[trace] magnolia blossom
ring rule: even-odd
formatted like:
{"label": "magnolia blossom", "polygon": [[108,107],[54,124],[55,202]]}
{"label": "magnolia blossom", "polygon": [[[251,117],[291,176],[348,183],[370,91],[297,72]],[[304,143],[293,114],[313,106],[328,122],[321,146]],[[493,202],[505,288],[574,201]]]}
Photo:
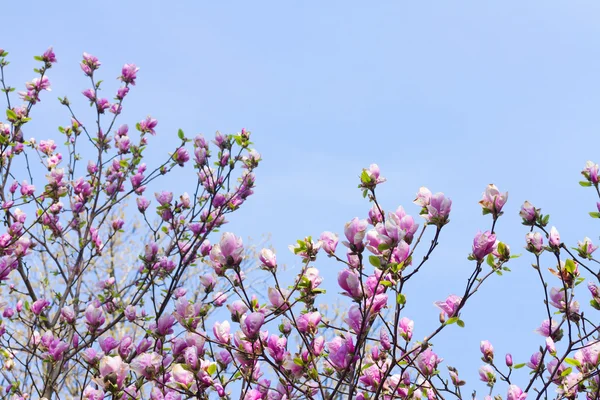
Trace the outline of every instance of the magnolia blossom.
{"label": "magnolia blossom", "polygon": [[420,215],[430,224],[438,226],[440,228],[449,222],[449,216],[451,209],[452,201],[443,194],[440,192],[430,197],[429,203],[424,209]]}
{"label": "magnolia blossom", "polygon": [[231,339],[230,328],[230,324],[226,319],[223,323],[217,322],[213,325],[213,332],[218,342],[222,344],[228,344]]}
{"label": "magnolia blossom", "polygon": [[540,254],[544,250],[543,243],[543,236],[538,232],[530,232],[526,234],[526,249],[531,252],[535,254]]}
{"label": "magnolia blossom", "polygon": [[356,217],[349,222],[345,224],[344,232],[346,237],[348,241],[344,241],[343,244],[353,250],[355,250],[360,253],[364,247],[363,242],[368,224],[367,220],[360,220]]}
{"label": "magnolia blossom", "polygon": [[594,185],[598,185],[599,179],[599,166],[592,161],[587,161],[584,170],[581,172],[588,181]]}
{"label": "magnolia blossom", "polygon": [[539,210],[534,207],[530,202],[526,201],[525,201],[520,210],[519,215],[523,218],[524,222],[530,225],[534,223],[536,220],[539,214]]}
{"label": "magnolia blossom", "polygon": [[243,258],[244,250],[242,240],[231,233],[224,233],[221,238],[219,244],[213,245],[210,255],[211,260],[225,266],[230,266],[239,265]]}
{"label": "magnolia blossom", "polygon": [[557,331],[558,327],[558,323],[556,321],[552,320],[544,320],[541,325],[541,326],[536,329],[535,332],[539,333],[541,335],[547,337],[554,335]]}
{"label": "magnolia blossom", "polygon": [[408,342],[411,340],[414,328],[414,321],[406,317],[404,317],[400,319],[398,327],[399,328],[398,332],[402,338]]}
{"label": "magnolia blossom", "polygon": [[492,362],[494,357],[494,349],[492,345],[489,341],[485,340],[480,342],[480,350],[483,355],[483,360],[487,362]]}
{"label": "magnolia blossom", "polygon": [[155,352],[149,353],[143,353],[134,358],[130,365],[133,370],[138,374],[148,379],[152,379],[159,371],[162,365],[163,357],[159,354]]}
{"label": "magnolia blossom", "polygon": [[441,309],[449,318],[454,317],[458,311],[459,306],[462,301],[462,297],[455,295],[451,295],[444,301],[437,301],[433,304]]}
{"label": "magnolia blossom", "polygon": [[518,386],[514,385],[510,385],[508,389],[507,397],[506,400],[525,400],[527,396],[527,393],[524,393]]}
{"label": "magnolia blossom", "polygon": [[182,388],[187,389],[191,387],[195,380],[194,375],[192,372],[185,368],[183,364],[173,364],[171,372],[171,377],[172,381]]}
{"label": "magnolia blossom", "polygon": [[270,269],[275,269],[277,266],[277,262],[275,253],[271,250],[266,248],[263,248],[260,253],[259,255],[259,259],[264,266]]}
{"label": "magnolia blossom", "polygon": [[326,231],[328,232],[323,232],[319,238],[322,244],[322,247],[326,254],[330,255],[330,256],[334,255],[336,248],[338,244],[338,237],[336,234]]}
{"label": "magnolia blossom", "polygon": [[488,231],[485,232],[478,232],[475,236],[473,242],[473,255],[476,260],[481,261],[489,254],[493,251],[496,240],[496,235]]}
{"label": "magnolia blossom", "polygon": [[590,238],[586,237],[585,237],[583,241],[584,242],[579,241],[578,244],[577,250],[580,256],[584,258],[590,259],[592,258],[591,256],[594,251],[598,248],[598,246],[594,246]]}
{"label": "magnolia blossom", "polygon": [[316,311],[300,315],[297,319],[296,324],[299,332],[304,333],[315,333],[321,320],[321,314]]}
{"label": "magnolia blossom", "polygon": [[491,213],[495,216],[499,215],[508,198],[508,192],[501,193],[498,189],[494,184],[489,184],[483,194],[482,200],[478,203],[482,206],[484,213]]}
{"label": "magnolia blossom", "polygon": [[496,380],[496,376],[493,367],[488,364],[485,365],[479,368],[479,373],[481,381],[486,382],[489,384],[493,384]]}
{"label": "magnolia blossom", "polygon": [[549,245],[554,248],[556,248],[560,247],[561,242],[559,233],[557,229],[553,226],[550,231],[549,238],[548,237],[549,243]]}
{"label": "magnolia blossom", "polygon": [[348,367],[353,360],[352,359],[355,348],[353,343],[352,336],[345,338],[337,336],[331,341],[326,344],[329,352],[329,356],[328,360],[335,369],[342,370]]}
{"label": "magnolia blossom", "polygon": [[120,356],[104,356],[100,361],[99,366],[99,370],[102,380],[101,384],[105,389],[109,389],[111,381],[117,388],[122,389],[124,381],[127,376],[130,367],[124,362]]}
{"label": "magnolia blossom", "polygon": [[437,369],[438,364],[444,360],[440,358],[430,349],[432,348],[428,348],[420,353],[417,358],[417,365],[421,373],[426,376],[431,376]]}

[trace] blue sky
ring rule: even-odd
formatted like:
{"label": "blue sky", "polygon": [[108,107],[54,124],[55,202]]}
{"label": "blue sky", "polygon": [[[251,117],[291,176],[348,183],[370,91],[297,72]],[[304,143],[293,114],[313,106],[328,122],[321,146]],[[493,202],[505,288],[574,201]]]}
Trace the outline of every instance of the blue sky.
{"label": "blue sky", "polygon": [[[280,257],[293,271],[296,261],[286,249],[295,239],[329,230],[342,234],[344,223],[356,216],[365,217],[369,207],[356,188],[360,169],[377,162],[388,180],[379,193],[388,210],[402,205],[414,216],[419,209],[410,204],[420,185],[444,192],[453,199],[452,223],[446,228],[439,248],[408,292],[409,315],[416,320],[416,337],[425,336],[438,319],[432,303],[462,289],[473,265],[466,260],[474,233],[490,226],[477,204],[486,185],[493,182],[511,195],[498,229],[500,239],[511,245],[514,253],[521,253],[526,232],[517,215],[520,204],[527,199],[550,214],[564,241],[574,244],[586,235],[597,241],[597,231],[586,213],[594,208],[594,193],[578,186],[579,174],[586,160],[597,157],[600,96],[600,3],[593,1],[411,2],[389,1],[368,2],[214,2],[108,1],[101,3],[66,1],[49,6],[25,7],[14,2],[3,6],[3,33],[0,45],[12,54],[8,80],[17,86],[32,78],[33,56],[52,44],[60,62],[50,72],[54,92],[43,98],[31,136],[53,136],[57,125],[67,123],[67,116],[54,98],[66,94],[85,110],[85,102],[79,94],[88,84],[77,66],[83,50],[98,56],[103,63],[101,72],[110,88],[125,61],[140,65],[138,83],[128,99],[123,119],[131,125],[149,114],[160,120],[156,143],[171,148],[179,127],[189,134],[239,131],[244,126],[253,132],[255,145],[265,160],[257,172],[256,195],[233,217],[227,229],[247,238],[269,233]],[[543,340],[532,332],[544,317],[540,286],[530,265],[533,259],[526,254],[512,263],[513,273],[490,282],[463,313],[466,329],[450,328],[435,347],[475,387],[479,359],[478,342],[490,339],[501,356],[510,349],[518,362],[525,361]],[[323,258],[315,264],[333,281],[340,267]],[[182,176],[173,189],[185,191],[192,176]],[[587,304],[587,293],[581,292],[579,300]],[[524,370],[516,383],[525,382]]]}

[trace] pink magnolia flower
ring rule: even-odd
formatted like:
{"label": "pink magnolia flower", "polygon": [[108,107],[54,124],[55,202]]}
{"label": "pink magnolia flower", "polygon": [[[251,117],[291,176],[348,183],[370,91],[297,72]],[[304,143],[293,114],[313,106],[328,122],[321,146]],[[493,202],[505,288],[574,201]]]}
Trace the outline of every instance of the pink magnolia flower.
{"label": "pink magnolia flower", "polygon": [[84,73],[89,76],[93,75],[93,71],[94,71],[99,68],[101,64],[97,57],[94,56],[84,52],[83,55],[83,60],[80,65]]}
{"label": "pink magnolia flower", "polygon": [[[567,307],[567,302],[564,290],[563,288],[555,288],[551,288],[549,296],[550,300],[550,304],[555,307],[560,311],[565,312]],[[569,306],[570,313],[579,313],[579,303],[576,301],[572,301]]]}
{"label": "pink magnolia flower", "polygon": [[310,283],[310,287],[313,291],[315,289],[322,283],[323,279],[319,274],[319,270],[318,269],[313,267],[308,267],[304,273],[304,277],[306,277]]}
{"label": "pink magnolia flower", "polygon": [[286,298],[289,294],[286,289],[281,289],[281,292],[275,288],[269,286],[268,291],[268,297],[274,309],[280,311],[284,311],[289,309],[289,305],[286,300]]}
{"label": "pink magnolia flower", "polygon": [[144,133],[150,133],[151,135],[155,135],[156,133],[154,128],[157,126],[158,122],[157,120],[152,118],[149,116],[145,119],[141,121],[140,121],[137,125],[138,130],[143,134]]}
{"label": "pink magnolia flower", "polygon": [[534,331],[538,333],[541,335],[547,337],[552,336],[557,333],[558,328],[558,324],[556,321],[552,320],[544,320],[539,328],[538,328]]}
{"label": "pink magnolia flower", "polygon": [[[49,47],[41,56],[43,61],[48,64],[52,64],[57,62],[57,60],[54,52],[53,51],[53,47]],[[4,51],[0,49],[0,53],[1,55]]]}
{"label": "pink magnolia flower", "polygon": [[490,365],[487,364],[479,368],[479,370],[480,380],[484,382],[493,384],[495,382],[496,378],[496,377],[495,373],[493,369]]}
{"label": "pink magnolia flower", "polygon": [[41,298],[43,299],[39,299],[32,304],[31,307],[31,311],[36,315],[40,315],[46,307],[47,308],[50,304],[50,303],[47,299]]}
{"label": "pink magnolia flower", "polygon": [[493,214],[495,217],[500,215],[501,211],[507,200],[508,196],[508,192],[501,193],[498,189],[494,184],[489,184],[483,194],[482,200],[478,203],[482,206],[484,214],[489,213]]}
{"label": "pink magnolia flower", "polygon": [[135,64],[125,64],[122,69],[122,73],[120,77],[121,81],[127,84],[135,85],[135,80],[137,76],[137,71],[138,73],[139,69]]}
{"label": "pink magnolia flower", "polygon": [[285,357],[287,350],[287,339],[284,337],[279,337],[275,335],[271,335],[267,342],[267,350],[276,363],[281,364]]}
{"label": "pink magnolia flower", "polygon": [[230,326],[229,321],[225,321],[221,323],[220,322],[216,322],[213,327],[213,332],[218,342],[222,344],[227,344],[231,341]]}
{"label": "pink magnolia flower", "polygon": [[508,367],[512,367],[513,363],[512,355],[509,353],[507,353],[505,357],[505,362],[507,366]]}
{"label": "pink magnolia flower", "polygon": [[431,191],[427,188],[425,187],[421,187],[418,192],[416,198],[413,203],[424,208],[426,208],[430,203],[432,195]]}
{"label": "pink magnolia flower", "polygon": [[600,341],[595,341],[594,343],[588,344],[584,347],[582,349],[583,362],[589,365],[592,369],[597,368],[600,360]]}
{"label": "pink magnolia flower", "polygon": [[363,169],[361,176],[361,187],[366,188],[373,188],[377,185],[382,183],[386,181],[386,179],[380,176],[380,170],[378,164],[371,164],[368,169]]}
{"label": "pink magnolia flower", "polygon": [[155,352],[148,353],[143,353],[134,358],[130,364],[131,369],[133,369],[137,374],[142,376],[148,379],[152,379],[159,373],[161,366],[162,368],[163,357],[159,354]]}
{"label": "pink magnolia flower", "polygon": [[348,311],[347,317],[343,321],[347,323],[351,330],[358,334],[362,332],[363,328],[363,319],[362,314],[358,305],[353,305]]}
{"label": "pink magnolia flower", "polygon": [[338,237],[336,234],[327,231],[322,233],[320,237],[320,241],[322,242],[322,247],[326,254],[330,255],[330,256],[334,255],[336,248],[338,244]]}
{"label": "pink magnolia flower", "polygon": [[299,332],[304,333],[309,333],[313,334],[316,333],[319,324],[321,320],[321,314],[316,311],[300,315],[297,319],[296,324],[297,322],[297,328]]}
{"label": "pink magnolia flower", "polygon": [[100,361],[99,366],[99,370],[101,377],[101,381],[99,382],[105,389],[109,389],[111,384],[113,384],[120,389],[123,387],[123,383],[129,371],[129,366],[124,362],[120,356],[104,356]]}
{"label": "pink magnolia flower", "polygon": [[368,224],[366,220],[360,220],[356,217],[349,222],[345,224],[344,232],[346,237],[348,241],[344,241],[343,244],[348,247],[352,250],[358,252],[362,252],[364,246],[363,241],[365,237]]}
{"label": "pink magnolia flower", "polygon": [[473,257],[478,261],[483,261],[488,254],[492,253],[494,246],[496,242],[496,235],[491,233],[490,231],[483,232],[483,233],[479,231],[475,236],[473,242]]}
{"label": "pink magnolia flower", "polygon": [[414,321],[406,317],[403,317],[399,322],[399,327],[398,325],[399,330],[398,332],[402,338],[408,342],[411,340],[413,334],[414,326]]}
{"label": "pink magnolia flower", "polygon": [[277,265],[276,255],[275,254],[272,250],[265,248],[263,248],[260,253],[259,256],[260,261],[261,261],[264,266],[270,269],[276,269]]}
{"label": "pink magnolia flower", "polygon": [[454,317],[458,311],[458,308],[463,298],[455,295],[451,295],[444,301],[438,301],[433,304],[441,309],[449,318]]}
{"label": "pink magnolia flower", "polygon": [[505,400],[525,400],[527,396],[527,393],[524,393],[518,386],[514,385],[510,385],[508,389],[507,399]]}
{"label": "pink magnolia flower", "polygon": [[429,348],[420,353],[417,358],[417,365],[421,373],[426,376],[431,376],[435,370],[436,372],[438,364],[444,360],[440,358]]}
{"label": "pink magnolia flower", "polygon": [[556,349],[555,344],[551,337],[547,337],[545,341],[546,341],[546,349],[551,355],[555,355],[556,353]]}
{"label": "pink magnolia flower", "polygon": [[408,244],[411,244],[415,234],[418,229],[419,225],[414,221],[413,217],[407,214],[402,206],[399,206],[394,214],[399,218],[399,224],[400,228],[404,231],[404,236],[403,240]]}
{"label": "pink magnolia flower", "polygon": [[383,215],[381,211],[378,206],[374,204],[368,213],[368,217],[367,221],[372,225],[375,225],[383,221]]}
{"label": "pink magnolia flower", "polygon": [[244,251],[242,239],[237,237],[232,233],[224,233],[221,238],[220,242],[212,247],[210,254],[211,260],[225,266],[232,266],[239,265],[243,259]]}
{"label": "pink magnolia flower", "polygon": [[264,323],[265,318],[263,313],[257,312],[253,312],[247,316],[243,317],[241,328],[243,332],[248,338],[253,339],[257,337],[261,327]]}
{"label": "pink magnolia flower", "polygon": [[530,202],[526,201],[525,201],[523,205],[521,207],[519,214],[523,219],[526,224],[530,225],[534,223],[538,217],[539,215],[539,209],[536,209]]}
{"label": "pink magnolia flower", "polygon": [[242,317],[248,310],[248,308],[243,301],[239,300],[237,300],[227,305],[227,307],[231,314],[232,321],[236,322],[240,321]]}
{"label": "pink magnolia flower", "polygon": [[444,193],[439,192],[432,196],[428,205],[424,209],[421,215],[427,222],[427,223],[435,225],[440,228],[449,222],[449,216],[451,209],[452,201],[443,194]]}
{"label": "pink magnolia flower", "polygon": [[34,194],[35,190],[35,186],[34,185],[30,185],[26,182],[28,181],[23,181],[21,185],[21,187],[20,191],[22,196],[30,196]]}
{"label": "pink magnolia flower", "polygon": [[185,368],[183,364],[173,364],[171,372],[171,380],[179,386],[185,389],[189,389],[191,387],[195,380],[194,374],[192,372]]}
{"label": "pink magnolia flower", "polygon": [[145,198],[146,197],[141,196],[139,197],[137,197],[136,200],[137,206],[139,211],[143,213],[146,211],[150,204],[150,201]]}
{"label": "pink magnolia flower", "polygon": [[125,313],[124,311],[125,317],[130,322],[136,321],[135,320],[137,316],[137,312],[136,307],[130,304],[126,307],[125,308]]}
{"label": "pink magnolia flower", "polygon": [[480,350],[483,355],[483,360],[486,362],[492,362],[494,357],[494,349],[492,345],[489,341],[485,340],[480,342]]}
{"label": "pink magnolia flower", "polygon": [[533,354],[532,354],[530,358],[530,360],[527,364],[527,366],[533,370],[537,370],[541,364],[542,354],[541,352],[537,352]]}
{"label": "pink magnolia flower", "polygon": [[526,234],[526,245],[527,243],[526,249],[531,252],[538,255],[544,250],[543,241],[543,236],[538,232],[532,233],[534,232],[530,232]]}
{"label": "pink magnolia flower", "polygon": [[577,250],[581,258],[592,259],[591,255],[598,247],[599,246],[594,246],[590,238],[586,237],[585,237],[583,241],[584,242],[578,242],[578,246]]}
{"label": "pink magnolia flower", "polygon": [[213,305],[214,303],[215,307],[219,307],[223,306],[226,302],[228,297],[227,294],[219,291],[213,294]]}
{"label": "pink magnolia flower", "polygon": [[598,175],[599,167],[598,165],[591,161],[587,161],[584,169],[581,173],[583,174],[586,179],[594,185],[598,185],[599,179]]}
{"label": "pink magnolia flower", "polygon": [[380,330],[380,338],[379,342],[383,349],[386,350],[390,350],[391,348],[391,341],[388,333],[384,326]]}
{"label": "pink magnolia flower", "polygon": [[334,368],[339,370],[343,370],[347,368],[353,361],[353,354],[355,350],[354,344],[351,336],[344,338],[337,336],[331,341],[326,344],[329,352],[329,356],[328,360]]}
{"label": "pink magnolia flower", "polygon": [[363,294],[361,285],[359,277],[357,273],[352,270],[344,269],[338,273],[338,283],[340,287],[344,290],[343,294],[348,296],[354,299],[360,299]]}
{"label": "pink magnolia flower", "polygon": [[549,243],[549,245],[554,248],[556,248],[560,247],[561,242],[559,233],[557,229],[553,226],[550,231],[549,238],[548,237]]}

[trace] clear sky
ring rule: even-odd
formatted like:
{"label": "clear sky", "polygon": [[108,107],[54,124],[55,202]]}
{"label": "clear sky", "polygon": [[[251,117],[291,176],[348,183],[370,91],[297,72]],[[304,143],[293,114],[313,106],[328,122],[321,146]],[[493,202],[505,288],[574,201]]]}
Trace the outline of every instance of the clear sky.
{"label": "clear sky", "polygon": [[[488,182],[510,192],[506,215],[499,223],[498,234],[517,253],[523,253],[525,230],[517,215],[520,204],[527,199],[550,214],[564,241],[574,245],[586,235],[597,241],[597,230],[586,214],[596,206],[592,192],[577,185],[585,160],[597,158],[600,126],[600,3],[596,1],[378,1],[374,2],[324,1],[233,2],[229,1],[146,1],[128,1],[32,3],[14,2],[3,4],[0,46],[10,52],[9,80],[16,86],[32,78],[33,56],[52,44],[60,62],[49,72],[54,92],[44,95],[31,136],[54,135],[57,126],[69,120],[55,98],[66,94],[84,109],[86,101],[78,94],[89,85],[77,66],[83,50],[98,56],[104,64],[100,72],[111,88],[123,62],[135,62],[140,68],[138,83],[127,99],[123,120],[131,125],[149,114],[159,119],[158,137],[152,139],[170,148],[179,127],[189,134],[234,133],[244,126],[253,132],[255,145],[265,161],[257,171],[257,190],[241,211],[233,215],[227,228],[246,238],[269,234],[281,260],[298,272],[297,262],[286,249],[295,239],[329,230],[343,234],[343,224],[355,216],[365,217],[370,206],[357,189],[359,171],[375,161],[389,180],[380,191],[384,206],[394,210],[399,204],[416,216],[418,208],[411,203],[420,185],[444,192],[453,199],[452,223],[443,232],[440,247],[408,292],[408,315],[416,320],[416,337],[424,336],[437,324],[438,312],[431,303],[462,290],[473,265],[467,258],[475,231],[489,229],[492,219],[483,216],[477,203]],[[544,318],[541,288],[531,267],[532,257],[526,254],[512,263],[513,273],[491,281],[463,313],[467,328],[452,327],[438,340],[436,350],[474,386],[480,361],[479,340],[490,339],[501,356],[511,350],[517,363],[527,360],[544,339],[532,332]],[[333,283],[340,267],[322,258],[316,264]],[[189,190],[191,175],[176,182],[178,191]],[[580,291],[579,301],[587,303],[587,292]],[[523,369],[517,384],[528,379]],[[553,267],[549,256],[544,267]]]}

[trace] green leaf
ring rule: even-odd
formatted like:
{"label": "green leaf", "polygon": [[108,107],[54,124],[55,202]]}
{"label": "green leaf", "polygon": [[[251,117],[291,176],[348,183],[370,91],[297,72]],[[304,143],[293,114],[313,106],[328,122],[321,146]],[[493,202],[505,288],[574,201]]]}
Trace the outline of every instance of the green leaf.
{"label": "green leaf", "polygon": [[567,364],[578,367],[582,365],[581,364],[578,360],[571,358],[565,358],[564,360]]}
{"label": "green leaf", "polygon": [[214,374],[216,372],[217,368],[216,364],[211,364],[207,369],[207,373],[210,375]]}
{"label": "green leaf", "polygon": [[445,325],[450,325],[458,322],[459,320],[459,318],[457,317],[453,317],[449,319],[445,322]]}
{"label": "green leaf", "polygon": [[179,139],[184,140],[185,138],[185,137],[184,133],[182,129],[179,129],[178,131],[178,135]]}
{"label": "green leaf", "polygon": [[43,61],[43,58],[40,56],[34,56],[34,60],[39,61]]}
{"label": "green leaf", "polygon": [[304,364],[301,358],[294,358],[293,362],[297,365],[303,367],[304,365]]}
{"label": "green leaf", "polygon": [[568,368],[561,373],[561,377],[564,377],[570,374],[572,371],[573,370],[572,367],[570,367]]}
{"label": "green leaf", "polygon": [[6,112],[7,118],[10,120],[16,120],[17,118],[17,114],[11,109],[7,109]]}
{"label": "green leaf", "polygon": [[490,267],[495,268],[494,256],[490,253],[486,258],[486,262]]}
{"label": "green leaf", "polygon": [[593,218],[600,218],[600,212],[590,212],[589,215]]}
{"label": "green leaf", "polygon": [[400,305],[402,305],[406,304],[406,296],[402,293],[398,293],[396,300],[396,303]]}
{"label": "green leaf", "polygon": [[360,177],[362,183],[370,183],[371,179],[366,169],[363,169],[363,170]]}
{"label": "green leaf", "polygon": [[576,266],[573,260],[569,259],[568,258],[565,262],[565,268],[569,273],[573,274],[576,268]]}
{"label": "green leaf", "polygon": [[380,251],[384,251],[389,249],[390,247],[390,245],[385,243],[382,243],[378,245],[378,250]]}
{"label": "green leaf", "polygon": [[587,181],[580,181],[579,184],[583,187],[590,187],[592,185],[591,182]]}
{"label": "green leaf", "polygon": [[374,255],[370,255],[369,257],[369,261],[371,264],[372,265],[378,268],[381,267],[381,261],[378,257]]}
{"label": "green leaf", "polygon": [[523,363],[515,365],[514,364],[513,369],[519,369],[525,366],[526,364],[527,363]]}
{"label": "green leaf", "polygon": [[459,319],[457,322],[457,325],[462,328],[466,327],[465,326],[465,325],[464,321],[463,321]]}

